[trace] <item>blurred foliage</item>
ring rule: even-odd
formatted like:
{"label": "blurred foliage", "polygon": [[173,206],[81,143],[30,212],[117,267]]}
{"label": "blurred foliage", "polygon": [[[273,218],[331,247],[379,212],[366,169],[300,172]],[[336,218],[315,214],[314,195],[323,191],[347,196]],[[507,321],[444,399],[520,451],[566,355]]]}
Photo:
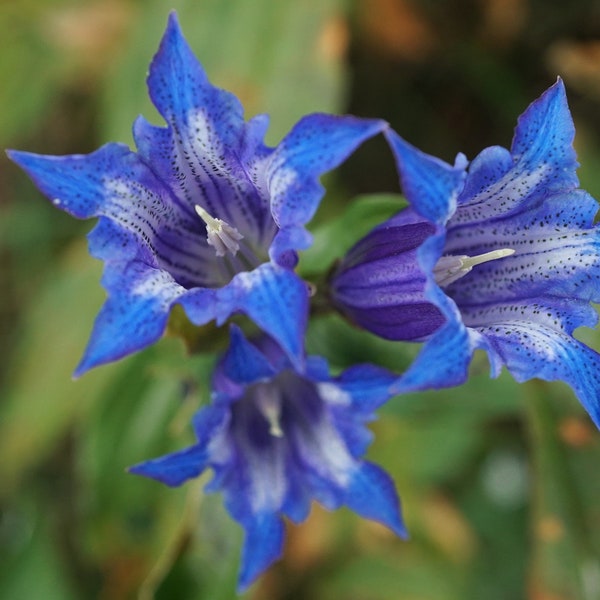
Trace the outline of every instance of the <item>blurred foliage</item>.
{"label": "blurred foliage", "polygon": [[[596,0],[557,1],[525,0],[304,0],[298,3],[263,0],[174,0],[6,0],[0,4],[0,139],[4,145],[54,154],[88,152],[107,140],[131,142],[130,125],[139,112],[158,122],[146,94],[144,78],[171,8],[177,8],[187,37],[215,83],[238,94],[250,114],[271,113],[270,142],[275,143],[306,111],[332,111],[384,118],[413,143],[450,161],[459,149],[471,157],[487,144],[509,144],[516,116],[560,74],[565,79],[576,124],[582,183],[600,198],[600,6]],[[142,353],[70,380],[104,295],[99,285],[101,266],[88,256],[81,236],[90,228],[53,209],[3,156],[0,168],[0,342],[3,354],[0,366],[0,597],[12,600],[129,599],[233,599],[241,536],[215,496],[203,497],[200,481],[173,490],[125,473],[126,466],[190,442],[189,416],[208,396],[211,358],[187,357],[182,342],[169,337]],[[596,600],[600,595],[600,481],[596,475],[600,454],[600,438],[567,387],[536,382],[519,386],[506,375],[490,383],[484,358],[477,357],[469,383],[459,389],[401,396],[382,409],[370,457],[384,465],[397,482],[412,539],[406,543],[345,510],[330,515],[317,506],[303,526],[290,526],[285,558],[265,575],[246,597],[273,600],[466,600]],[[328,183],[329,193],[314,223],[315,246],[302,257],[303,274],[318,277],[361,233],[402,206],[391,156],[381,140],[368,143]],[[325,354],[337,370],[357,361],[372,361],[401,370],[417,349],[378,340],[328,315],[315,317],[307,338],[310,351]],[[598,334],[587,332],[585,340],[599,348]]]}

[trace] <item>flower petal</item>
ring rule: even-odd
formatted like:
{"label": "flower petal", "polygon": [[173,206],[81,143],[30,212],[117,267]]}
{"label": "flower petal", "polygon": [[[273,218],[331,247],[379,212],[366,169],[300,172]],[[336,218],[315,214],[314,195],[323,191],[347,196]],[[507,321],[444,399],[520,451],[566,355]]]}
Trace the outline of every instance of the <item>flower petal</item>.
{"label": "flower petal", "polygon": [[390,399],[392,395],[390,388],[393,382],[397,379],[396,375],[385,369],[372,365],[365,364],[354,366],[348,369],[335,379],[335,384],[344,392],[350,396],[353,413],[357,413],[363,416],[368,415]]}
{"label": "flower petal", "polygon": [[219,364],[218,369],[222,372],[222,376],[226,377],[230,380],[242,385],[248,385],[260,380],[274,376],[276,372],[262,352],[246,339],[246,338],[237,326],[231,324],[230,331],[230,345]]}
{"label": "flower petal", "polygon": [[236,228],[253,244],[268,245],[276,230],[264,193],[265,183],[262,174],[265,168],[258,168],[272,152],[262,142],[268,120],[262,115],[245,124],[242,105],[233,94],[213,86],[182,35],[176,16],[172,12],[163,40],[150,68],[148,83],[151,98],[168,125],[166,129],[153,126],[139,118],[134,127],[134,135],[140,155],[150,164],[160,178],[174,193],[180,203],[193,213],[194,204],[201,205],[212,216],[223,220]]}
{"label": "flower petal", "polygon": [[28,174],[42,193],[52,200],[53,204],[72,215],[81,219],[97,216],[103,213],[103,208],[108,201],[104,181],[112,174],[123,170],[135,162],[135,155],[123,144],[111,143],[88,155],[56,156],[48,156],[12,150],[7,151],[8,156]]}
{"label": "flower petal", "polygon": [[340,164],[365,141],[383,130],[386,124],[382,121],[361,119],[349,116],[336,116],[321,114],[312,114],[301,119],[277,147],[269,161],[266,174],[271,201],[272,214],[279,228],[293,231],[287,233],[285,241],[279,240],[277,244],[277,253],[299,249],[292,244],[300,240],[304,243],[305,238],[302,234],[303,226],[314,216],[325,190],[318,180],[322,175]]}
{"label": "flower petal", "polygon": [[542,323],[517,320],[507,320],[492,327],[478,327],[479,332],[488,339],[490,344],[501,358],[517,381],[523,382],[532,378],[537,378],[549,381],[562,380],[571,386],[596,425],[600,429],[600,355],[580,342],[563,332],[552,328]]}
{"label": "flower petal", "polygon": [[[474,223],[521,211],[551,194],[575,189],[578,185],[576,156],[573,148],[574,126],[568,107],[563,83],[560,79],[538,99],[532,103],[519,119],[511,150],[513,167],[506,171],[506,154],[498,150],[485,149],[475,161],[477,168],[474,173],[477,183],[466,182],[465,190],[459,199],[459,207],[452,220],[452,225]],[[483,172],[503,175],[495,179],[490,178],[486,187],[481,185]]]}
{"label": "flower petal", "polygon": [[366,140],[383,131],[386,125],[383,121],[362,119],[350,116],[337,116],[316,113],[303,117],[275,149],[268,166],[267,174],[271,196],[272,212],[279,227],[307,223],[313,216],[324,193],[324,189],[318,182],[320,176],[339,165]]}
{"label": "flower petal", "polygon": [[494,182],[502,178],[513,167],[513,158],[508,150],[500,146],[494,146],[483,149],[470,163],[465,186],[458,199],[459,209],[461,204],[476,196],[484,191]]}
{"label": "flower petal", "polygon": [[242,523],[245,531],[245,538],[242,553],[241,566],[238,584],[238,593],[242,592],[266,569],[283,554],[284,528],[281,518],[274,513],[266,512],[257,515],[253,515]]}
{"label": "flower petal", "polygon": [[138,258],[153,266],[165,269],[183,286],[188,287],[203,285],[209,287],[216,285],[215,274],[205,266],[214,258],[214,249],[208,247],[202,225],[197,216],[192,219],[174,203],[170,193],[138,156],[120,144],[109,144],[90,154],[60,157],[46,156],[17,152],[11,153],[12,158],[31,176],[42,192],[52,199],[56,206],[79,218],[101,217],[100,223],[90,235],[90,252],[99,259],[112,261]]}
{"label": "flower petal", "polygon": [[[316,414],[309,414],[309,397],[305,394],[306,398],[300,398],[295,402],[302,401],[307,405],[301,420],[299,419],[288,435],[294,451],[295,468],[311,491],[311,496],[330,510],[337,509],[344,501],[344,491],[348,486],[358,463],[350,452],[345,440],[338,429],[336,421],[322,405]],[[323,401],[317,398],[316,406]]]}
{"label": "flower petal", "polygon": [[334,304],[354,323],[386,339],[397,340],[417,340],[422,339],[440,327],[445,320],[440,310],[425,299],[426,275],[417,262],[418,249],[423,240],[435,233],[435,226],[425,222],[394,226],[381,226],[375,229],[349,251],[332,278],[331,293]]}
{"label": "flower petal", "polygon": [[392,386],[397,379],[397,375],[382,368],[366,364],[353,366],[345,371],[332,382],[327,381],[316,384],[320,396],[327,405],[332,415],[335,429],[339,432],[353,458],[360,459],[365,453],[373,438],[372,432],[363,426],[364,422],[374,420],[375,416],[374,411],[394,395],[391,390]]}
{"label": "flower petal", "polygon": [[559,77],[556,83],[543,93],[538,99],[533,102],[519,118],[511,148],[511,153],[521,170],[533,170],[544,164],[548,168],[542,185],[545,194],[576,188],[579,182],[575,172],[578,165],[574,148],[575,127],[568,106],[564,84]]}
{"label": "flower petal", "polygon": [[347,506],[361,516],[384,524],[402,538],[408,538],[408,533],[402,519],[399,499],[393,481],[387,473],[377,466],[368,462],[363,462],[353,475],[350,484],[346,489],[344,501]]}
{"label": "flower petal", "polygon": [[77,378],[91,368],[123,357],[157,341],[163,334],[172,304],[186,293],[186,290],[176,283],[168,273],[148,266],[143,263],[134,261],[129,263],[112,263],[105,270],[102,283],[110,295],[96,319],[90,340],[83,357],[74,374]]}
{"label": "flower petal", "polygon": [[528,298],[517,302],[513,301],[479,305],[475,304],[461,306],[461,312],[464,323],[469,327],[493,326],[500,327],[502,323],[508,321],[537,322],[545,325],[553,329],[560,330],[570,335],[579,327],[595,327],[599,319],[598,314],[594,308],[588,301],[575,298],[566,298],[543,296],[536,298]]}
{"label": "flower petal", "polygon": [[149,460],[128,468],[129,473],[141,475],[152,478],[165,484],[172,487],[178,486],[192,478],[198,477],[207,466],[208,453],[197,445],[195,445],[183,450],[166,455],[156,459]]}
{"label": "flower petal", "polygon": [[393,131],[389,130],[384,133],[395,156],[400,177],[402,188],[413,209],[430,222],[437,224],[444,224],[455,211],[458,194],[462,190],[465,178],[466,158],[462,155],[458,155],[454,167],[437,158],[426,154],[409,144]]}
{"label": "flower petal", "polygon": [[430,389],[437,389],[459,385],[466,381],[468,374],[468,366],[471,360],[474,350],[477,346],[466,328],[460,321],[456,320],[447,323],[429,339],[411,365],[392,387],[392,391],[396,394]]}
{"label": "flower petal", "polygon": [[294,365],[300,369],[304,362],[303,342],[308,316],[308,287],[295,273],[273,264],[266,263],[254,270],[236,275],[230,284],[219,290],[220,306],[221,313],[217,317],[219,325],[235,311],[244,312],[262,329],[277,340]]}
{"label": "flower petal", "polygon": [[[596,302],[600,300],[600,230],[579,228],[577,223],[564,223],[556,216],[561,214],[560,207],[576,206],[580,199],[584,205],[588,196],[585,192],[580,191],[565,195],[558,195],[544,202],[544,208],[518,215],[508,219],[497,220],[475,227],[454,229],[449,232],[445,251],[451,254],[473,256],[501,248],[515,249],[514,255],[480,265],[471,272],[446,288],[459,305],[465,304],[498,302],[546,295],[581,298]],[[562,208],[583,221],[590,211]]]}
{"label": "flower petal", "polygon": [[231,93],[214,87],[210,83],[205,72],[182,34],[175,11],[169,15],[167,27],[157,52],[150,66],[148,78],[148,86],[150,95],[154,104],[168,124],[177,131],[187,124],[189,114],[199,109],[207,111],[211,117],[211,123],[215,126],[206,132],[209,140],[216,135],[222,143],[237,145],[243,120],[243,109],[238,99]]}

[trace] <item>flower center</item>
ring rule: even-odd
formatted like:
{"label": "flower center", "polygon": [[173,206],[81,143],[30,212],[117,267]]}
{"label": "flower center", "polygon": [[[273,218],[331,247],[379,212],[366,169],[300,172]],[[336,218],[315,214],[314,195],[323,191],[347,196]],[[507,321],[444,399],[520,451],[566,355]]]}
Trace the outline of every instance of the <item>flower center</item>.
{"label": "flower center", "polygon": [[236,274],[254,270],[268,259],[268,253],[263,251],[242,234],[237,229],[221,219],[213,217],[202,206],[196,205],[195,210],[206,226],[206,238],[208,243],[215,251],[215,261],[212,265],[211,269],[216,278],[214,287],[220,287],[229,283]]}
{"label": "flower center", "polygon": [[466,255],[454,256],[442,256],[437,263],[433,271],[435,281],[442,287],[449,285],[462,277],[471,271],[474,266],[487,262],[503,258],[514,254],[515,250],[507,248],[496,250],[475,256],[471,257]]}
{"label": "flower center", "polygon": [[195,207],[196,212],[206,225],[207,241],[215,250],[216,255],[220,257],[225,256],[228,252],[234,257],[240,248],[238,243],[243,237],[236,228],[231,226],[223,220],[217,218],[213,218],[207,211],[197,204]]}

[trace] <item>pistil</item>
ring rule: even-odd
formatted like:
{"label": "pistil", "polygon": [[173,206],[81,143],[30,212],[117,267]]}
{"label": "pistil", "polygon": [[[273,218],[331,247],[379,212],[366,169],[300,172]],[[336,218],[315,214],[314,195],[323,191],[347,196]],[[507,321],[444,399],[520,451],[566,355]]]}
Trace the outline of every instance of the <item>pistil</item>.
{"label": "pistil", "polygon": [[281,415],[281,400],[279,390],[274,386],[267,384],[260,392],[257,399],[258,407],[261,413],[269,424],[269,435],[280,438],[284,436],[280,421]]}
{"label": "pistil", "polygon": [[433,271],[436,282],[443,287],[451,284],[470,272],[476,266],[491,261],[503,258],[514,254],[516,250],[504,248],[471,257],[466,255],[454,256],[450,255],[441,257],[437,263]]}
{"label": "pistil", "polygon": [[207,211],[197,204],[195,207],[196,212],[206,225],[207,241],[215,250],[216,256],[222,257],[229,253],[233,257],[239,251],[240,247],[238,242],[243,239],[243,235],[234,227],[222,220],[211,216]]}

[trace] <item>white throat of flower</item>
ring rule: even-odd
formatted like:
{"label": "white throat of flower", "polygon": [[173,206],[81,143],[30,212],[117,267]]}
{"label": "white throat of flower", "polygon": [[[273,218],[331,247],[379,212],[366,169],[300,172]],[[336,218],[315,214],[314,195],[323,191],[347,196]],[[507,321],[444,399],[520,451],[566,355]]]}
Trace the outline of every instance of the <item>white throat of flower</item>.
{"label": "white throat of flower", "polygon": [[213,218],[208,212],[199,205],[195,205],[195,210],[206,225],[207,238],[208,244],[214,248],[217,256],[221,257],[229,253],[234,257],[240,248],[238,243],[243,237],[236,228],[231,226],[223,220],[217,218]]}
{"label": "white throat of flower", "polygon": [[433,271],[434,277],[439,286],[444,287],[456,281],[471,271],[476,265],[510,256],[516,252],[512,249],[506,248],[492,251],[472,257],[464,255],[456,256],[451,255],[441,257],[438,261]]}

